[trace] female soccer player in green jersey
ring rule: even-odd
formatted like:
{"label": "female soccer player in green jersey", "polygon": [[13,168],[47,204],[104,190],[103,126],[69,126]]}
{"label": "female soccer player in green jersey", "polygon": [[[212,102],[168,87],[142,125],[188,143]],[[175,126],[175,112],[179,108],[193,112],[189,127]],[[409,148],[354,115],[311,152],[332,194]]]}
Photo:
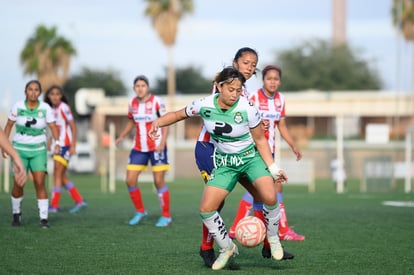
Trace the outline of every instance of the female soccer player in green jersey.
{"label": "female soccer player in green jersey", "polygon": [[[9,114],[6,126],[4,132],[8,138],[13,126],[16,125],[16,132],[13,138],[13,147],[18,151],[26,170],[32,173],[37,198],[40,220],[40,226],[43,228],[49,228],[48,215],[48,194],[45,185],[45,179],[47,168],[47,145],[46,128],[49,127],[55,140],[59,138],[58,130],[56,126],[54,114],[50,106],[44,102],[39,100],[42,91],[40,82],[36,80],[31,80],[26,85],[25,90],[26,100],[18,102],[13,106]],[[18,184],[15,179],[11,195],[13,219],[12,226],[21,226],[21,205],[23,198],[24,191],[23,186]],[[60,145],[57,141],[53,148],[56,155],[60,152]]]}
{"label": "female soccer player in green jersey", "polygon": [[287,176],[274,162],[269,146],[260,126],[261,120],[258,110],[245,97],[240,97],[245,79],[241,73],[231,66],[222,70],[214,80],[219,93],[194,101],[183,109],[168,113],[153,122],[149,135],[153,139],[157,138],[157,130],[161,127],[167,126],[192,116],[201,116],[205,126],[212,138],[215,149],[214,157],[215,167],[212,174],[205,187],[200,204],[200,215],[204,223],[220,248],[220,254],[212,266],[212,269],[217,270],[225,267],[230,258],[238,254],[238,248],[229,237],[225,228],[224,222],[217,210],[224,199],[231,192],[242,175],[246,175],[262,198],[264,203],[263,210],[267,225],[267,235],[271,250],[272,257],[280,261],[283,257],[283,250],[277,234],[279,218],[279,210],[277,200],[275,196],[275,187],[274,180],[287,181]]}

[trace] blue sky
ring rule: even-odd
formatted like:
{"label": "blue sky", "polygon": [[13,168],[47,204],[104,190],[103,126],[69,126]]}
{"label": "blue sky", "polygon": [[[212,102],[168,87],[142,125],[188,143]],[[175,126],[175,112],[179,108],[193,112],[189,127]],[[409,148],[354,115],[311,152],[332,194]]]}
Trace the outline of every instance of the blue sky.
{"label": "blue sky", "polygon": [[[24,84],[33,77],[24,76],[19,61],[19,55],[26,41],[33,33],[37,25],[57,26],[59,34],[71,40],[77,51],[77,56],[72,60],[71,72],[75,73],[85,66],[96,69],[113,69],[119,72],[124,83],[129,87],[136,74],[146,74],[152,82],[157,77],[162,77],[166,66],[168,57],[166,49],[154,31],[148,18],[144,17],[145,2],[140,0],[105,1],[91,0],[42,0],[38,1],[20,0],[9,1],[4,0],[0,2],[0,30],[1,36],[0,65],[0,93],[5,96],[0,108],[5,108],[7,102],[13,102],[24,98]],[[274,62],[275,53],[312,38],[331,39],[331,0],[260,0],[256,1],[244,0],[194,0],[195,13],[187,16],[181,21],[174,51],[174,63],[179,67],[194,65],[200,67],[205,77],[211,77],[224,66],[229,65],[236,50],[244,46],[255,48],[259,53],[259,68]],[[407,90],[411,89],[413,51],[410,43],[406,43],[392,26],[390,12],[392,0],[347,0],[347,38],[351,46],[359,51],[364,58],[371,61],[374,67],[379,71],[384,83],[384,90]],[[255,88],[260,85],[260,78],[249,82],[249,88]]]}

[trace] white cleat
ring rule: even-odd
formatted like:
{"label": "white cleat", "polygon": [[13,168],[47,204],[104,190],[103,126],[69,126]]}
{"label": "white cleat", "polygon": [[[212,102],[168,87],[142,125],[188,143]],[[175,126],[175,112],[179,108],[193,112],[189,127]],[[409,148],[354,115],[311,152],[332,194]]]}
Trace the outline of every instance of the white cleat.
{"label": "white cleat", "polygon": [[268,237],[268,241],[270,245],[270,248],[272,257],[276,260],[282,260],[284,255],[283,248],[280,242],[278,235],[270,237]]}
{"label": "white cleat", "polygon": [[234,257],[239,254],[238,249],[238,248],[232,241],[231,244],[229,247],[221,249],[219,255],[213,264],[212,267],[213,270],[218,270],[222,269],[226,266],[228,262],[231,257]]}

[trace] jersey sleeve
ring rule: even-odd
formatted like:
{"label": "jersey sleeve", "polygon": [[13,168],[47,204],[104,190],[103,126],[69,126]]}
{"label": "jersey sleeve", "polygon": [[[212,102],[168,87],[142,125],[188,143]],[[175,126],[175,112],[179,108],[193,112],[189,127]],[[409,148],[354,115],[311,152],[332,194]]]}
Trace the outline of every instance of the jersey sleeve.
{"label": "jersey sleeve", "polygon": [[284,119],[286,115],[285,110],[285,98],[283,94],[279,92],[278,91],[279,97],[279,99],[282,106],[281,114],[280,118],[283,119]]}
{"label": "jersey sleeve", "polygon": [[159,117],[160,117],[166,114],[166,109],[165,105],[163,101],[160,97],[156,97],[157,101],[156,99],[156,110]]}
{"label": "jersey sleeve", "polygon": [[253,102],[249,101],[248,100],[247,107],[249,126],[250,128],[254,128],[258,126],[259,125],[261,121],[261,117],[259,112],[257,108],[254,106]]}
{"label": "jersey sleeve", "polygon": [[17,104],[14,104],[10,110],[9,114],[8,115],[8,119],[15,122],[17,119],[17,108],[18,110]]}
{"label": "jersey sleeve", "polygon": [[256,108],[258,108],[258,104],[259,100],[258,99],[258,94],[256,93],[254,93],[250,95],[248,99],[249,99],[249,101],[253,103]]}
{"label": "jersey sleeve", "polygon": [[67,104],[63,104],[62,107],[62,115],[67,122],[75,120],[73,118],[73,115],[70,108]]}
{"label": "jersey sleeve", "polygon": [[46,123],[51,123],[56,122],[55,116],[53,111],[51,107],[47,104],[45,104],[46,116]]}
{"label": "jersey sleeve", "polygon": [[133,100],[134,100],[133,98],[129,100],[128,105],[128,113],[127,115],[129,119],[132,119],[133,118],[132,111]]}
{"label": "jersey sleeve", "polygon": [[204,103],[205,101],[204,97],[203,99],[199,99],[194,101],[190,104],[185,107],[185,111],[187,116],[190,117],[196,116],[200,114],[200,110],[203,105],[203,101]]}

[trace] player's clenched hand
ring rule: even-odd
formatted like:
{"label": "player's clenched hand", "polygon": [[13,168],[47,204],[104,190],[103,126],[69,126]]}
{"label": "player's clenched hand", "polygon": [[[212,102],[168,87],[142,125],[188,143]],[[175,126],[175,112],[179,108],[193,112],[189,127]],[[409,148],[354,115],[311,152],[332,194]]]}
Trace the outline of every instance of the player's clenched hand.
{"label": "player's clenched hand", "polygon": [[15,159],[13,168],[14,172],[14,177],[17,184],[18,185],[21,187],[22,187],[25,185],[27,176],[24,165],[22,163],[20,160],[16,160]]}
{"label": "player's clenched hand", "polygon": [[264,131],[268,131],[270,127],[270,123],[269,120],[262,119],[264,120],[260,121],[262,122],[262,128]]}
{"label": "player's clenched hand", "polygon": [[148,136],[149,136],[151,140],[155,140],[159,138],[161,136],[158,133],[159,125],[157,121],[154,121],[151,126],[150,130],[148,132]]}
{"label": "player's clenched hand", "polygon": [[287,183],[288,182],[288,178],[285,172],[276,165],[276,163],[272,163],[268,168],[268,169],[272,176],[274,180],[283,183],[283,182]]}
{"label": "player's clenched hand", "polygon": [[275,178],[275,181],[278,182],[282,184],[284,183],[288,183],[288,178],[286,174],[283,170],[280,170],[279,172],[279,176],[276,180]]}
{"label": "player's clenched hand", "polygon": [[8,155],[6,151],[2,149],[2,154],[3,158],[7,158],[8,156]]}

